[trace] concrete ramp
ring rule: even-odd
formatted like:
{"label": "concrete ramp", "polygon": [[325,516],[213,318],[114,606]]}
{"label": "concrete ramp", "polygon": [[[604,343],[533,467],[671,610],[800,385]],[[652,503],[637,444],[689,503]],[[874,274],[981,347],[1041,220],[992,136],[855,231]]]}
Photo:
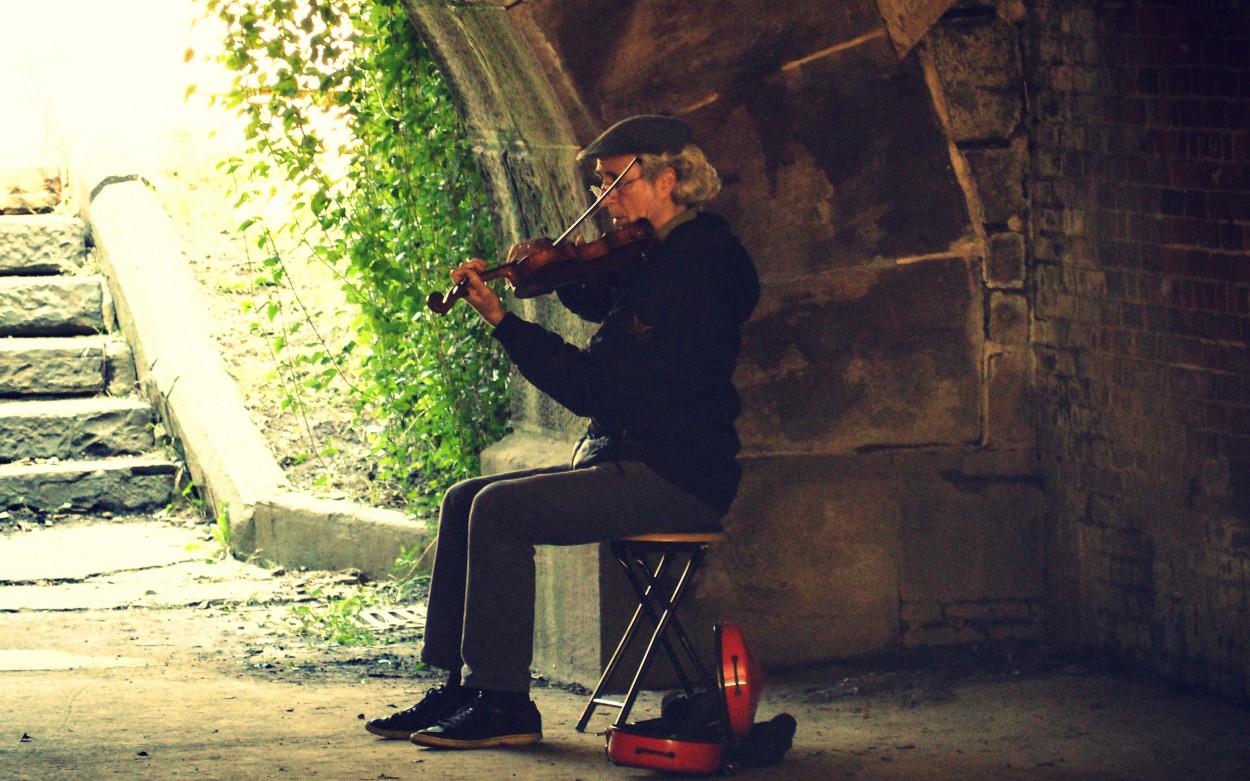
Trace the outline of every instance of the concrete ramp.
{"label": "concrete ramp", "polygon": [[0,541],[0,583],[11,584],[57,581],[77,581],[104,574],[160,567],[197,558],[206,558],[211,550],[195,531],[153,522],[149,523],[123,523],[75,526],[41,529]]}
{"label": "concrete ramp", "polygon": [[111,609],[139,607],[167,607],[275,598],[281,584],[261,567],[228,558],[218,559],[219,545],[204,538],[202,530],[172,526],[155,521],[122,522],[44,529],[0,539],[0,612]]}

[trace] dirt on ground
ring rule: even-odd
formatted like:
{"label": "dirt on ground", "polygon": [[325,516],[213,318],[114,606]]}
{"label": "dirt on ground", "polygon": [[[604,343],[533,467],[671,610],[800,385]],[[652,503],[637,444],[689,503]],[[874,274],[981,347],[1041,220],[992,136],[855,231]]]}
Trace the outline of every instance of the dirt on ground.
{"label": "dirt on ground", "polygon": [[[537,680],[532,693],[544,717],[545,741],[535,747],[466,752],[432,750],[373,737],[363,730],[364,720],[410,705],[438,678],[414,664],[415,634],[394,637],[397,642],[351,649],[306,642],[279,628],[282,603],[0,614],[6,647],[34,648],[46,662],[33,668],[0,673],[6,695],[0,701],[0,781],[63,779],[529,779],[534,781],[663,778],[651,771],[611,765],[605,757],[603,731],[611,714],[596,716],[589,734],[572,729],[586,701],[584,690]],[[757,722],[788,712],[799,724],[793,745],[779,766],[738,770],[743,780],[822,779],[961,781],[1172,781],[1237,781],[1250,777],[1250,759],[1245,741],[1250,715],[1219,700],[1175,691],[1157,682],[1040,653],[923,660],[778,672],[766,679]],[[636,708],[638,718],[657,715],[654,695]],[[50,669],[68,653],[70,669]]]}

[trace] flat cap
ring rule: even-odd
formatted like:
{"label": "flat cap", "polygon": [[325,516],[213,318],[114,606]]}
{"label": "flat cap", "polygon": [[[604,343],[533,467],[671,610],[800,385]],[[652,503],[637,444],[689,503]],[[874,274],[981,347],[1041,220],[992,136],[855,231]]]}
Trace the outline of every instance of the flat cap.
{"label": "flat cap", "polygon": [[577,154],[577,159],[600,158],[628,154],[643,154],[678,153],[687,144],[693,142],[693,131],[689,124],[679,119],[660,115],[638,115],[616,122]]}

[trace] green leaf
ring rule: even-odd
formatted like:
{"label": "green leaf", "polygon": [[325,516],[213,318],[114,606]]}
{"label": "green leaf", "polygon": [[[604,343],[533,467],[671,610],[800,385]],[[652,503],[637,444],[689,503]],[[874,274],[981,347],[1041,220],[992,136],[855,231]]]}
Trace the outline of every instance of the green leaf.
{"label": "green leaf", "polygon": [[[347,372],[356,413],[382,416],[385,432],[377,438],[380,471],[399,479],[413,506],[431,508],[446,485],[477,470],[477,452],[506,429],[509,372],[503,354],[464,307],[446,318],[431,317],[423,299],[430,291],[445,289],[452,259],[469,255],[494,256],[492,223],[473,151],[435,60],[412,30],[399,0],[333,0],[299,7],[291,0],[205,1],[223,24],[222,58],[234,73],[234,85],[222,101],[240,113],[251,148],[250,163],[236,158],[224,166],[257,177],[256,188],[238,193],[238,205],[278,195],[277,185],[264,190],[264,182],[279,179],[294,189],[292,218],[260,234],[255,244],[267,254],[253,273],[257,287],[283,286],[288,308],[276,300],[243,302],[244,308],[259,314],[255,330],[266,334],[281,361],[277,373],[294,407]],[[326,338],[317,306],[304,301],[275,238],[290,237],[342,280],[344,295],[352,309],[350,334]],[[352,137],[347,142],[324,132],[329,115]],[[342,161],[346,175],[328,174],[331,156]],[[240,233],[261,226],[254,216],[240,225]]]}

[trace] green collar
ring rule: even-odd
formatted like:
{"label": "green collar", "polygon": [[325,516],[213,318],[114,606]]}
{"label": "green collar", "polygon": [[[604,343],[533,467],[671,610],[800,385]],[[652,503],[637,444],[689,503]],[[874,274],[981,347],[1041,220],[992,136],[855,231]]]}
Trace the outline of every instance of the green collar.
{"label": "green collar", "polygon": [[693,208],[687,208],[656,230],[657,240],[662,241],[666,240],[669,234],[677,227],[693,220],[697,214],[697,210]]}

